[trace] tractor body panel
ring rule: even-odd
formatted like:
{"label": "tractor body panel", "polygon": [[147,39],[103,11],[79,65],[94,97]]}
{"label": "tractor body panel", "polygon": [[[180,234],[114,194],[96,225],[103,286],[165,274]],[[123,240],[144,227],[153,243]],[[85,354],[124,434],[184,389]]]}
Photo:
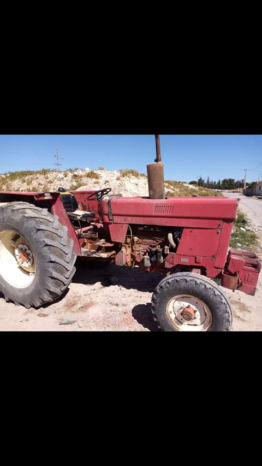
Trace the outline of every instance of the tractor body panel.
{"label": "tractor body panel", "polygon": [[[181,226],[192,227],[208,225],[206,227],[212,226],[216,227],[219,220],[232,222],[236,217],[236,210],[239,199],[219,198],[209,198],[205,197],[191,198],[173,197],[162,200],[158,200],[146,198],[134,197],[136,198],[125,198],[113,199],[111,202],[113,221],[109,217],[108,202],[105,200],[101,202],[100,211],[104,223],[118,223],[156,225]],[[213,223],[208,222],[213,221]]]}
{"label": "tractor body panel", "polygon": [[107,200],[101,201],[99,212],[103,223],[107,228],[111,236],[111,240],[122,242],[125,232],[125,225],[141,225],[184,228],[176,253],[166,258],[166,268],[171,268],[178,265],[205,267],[208,276],[217,278],[224,266],[233,225],[237,211],[238,199],[220,198],[171,198],[163,200],[156,200],[145,198],[121,198],[111,200],[110,205]]}
{"label": "tractor body panel", "polygon": [[[223,286],[233,289],[239,289],[249,294],[254,294],[256,288],[260,266],[256,255],[250,256],[244,251],[242,255],[234,251],[228,257],[228,247],[234,221],[236,217],[239,199],[198,197],[192,198],[180,198],[154,199],[134,197],[129,198],[110,196],[101,201],[87,199],[95,191],[72,191],[78,206],[78,210],[95,214],[91,223],[77,228],[72,224],[64,207],[59,193],[6,192],[0,193],[0,203],[11,202],[28,202],[40,207],[45,207],[53,214],[58,216],[60,223],[67,228],[69,237],[74,241],[74,251],[77,255],[91,259],[107,260],[120,266],[138,266],[143,270],[166,273],[176,271],[189,271],[206,275],[211,278],[221,278]],[[166,239],[169,233],[180,229],[179,238],[175,252]]]}
{"label": "tractor body panel", "polygon": [[81,256],[81,250],[78,239],[76,235],[73,227],[64,208],[60,198],[60,194],[56,192],[52,193],[30,192],[0,192],[0,203],[17,202],[27,202],[35,205],[39,207],[47,208],[53,215],[57,215],[60,223],[67,228],[68,232],[67,233],[69,238],[73,240],[74,244],[74,253]]}

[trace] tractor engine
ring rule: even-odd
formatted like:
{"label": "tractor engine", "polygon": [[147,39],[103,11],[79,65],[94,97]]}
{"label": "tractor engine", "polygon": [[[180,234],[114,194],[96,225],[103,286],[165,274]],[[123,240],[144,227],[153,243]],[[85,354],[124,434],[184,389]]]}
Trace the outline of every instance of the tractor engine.
{"label": "tractor engine", "polygon": [[163,253],[166,235],[166,228],[162,228],[145,226],[129,225],[128,234],[125,242],[122,246],[121,252],[116,259],[116,263],[118,266],[119,258],[121,262],[125,261],[127,265],[132,266],[138,265],[140,267],[148,269],[154,262],[159,264],[163,262]]}
{"label": "tractor engine", "polygon": [[143,269],[150,270],[152,271],[164,265],[164,260],[170,251],[176,252],[183,230],[182,228],[174,228],[172,232],[169,227],[159,227],[145,226],[129,225],[128,231],[124,243],[120,244],[121,248],[116,255],[115,260],[116,265],[122,266],[125,265],[133,267],[138,266]]}
{"label": "tractor engine", "polygon": [[109,264],[113,262],[112,260],[116,253],[115,247],[115,243],[108,242],[106,238],[107,236],[103,228],[103,225],[99,223],[91,223],[89,227],[78,228],[75,232],[76,232],[81,249],[82,253],[82,256],[90,259],[94,258],[103,260],[109,260]]}
{"label": "tractor engine", "polygon": [[173,228],[172,230],[168,227],[141,226],[133,225],[129,225],[126,237],[123,243],[112,242],[110,238],[100,223],[92,223],[89,227],[79,228],[76,231],[83,256],[90,259],[94,258],[104,260],[108,260],[109,263],[115,263],[120,266],[126,265],[131,267],[138,266],[143,269],[153,269],[160,266],[164,263],[165,257],[171,252],[176,252],[184,228]]}

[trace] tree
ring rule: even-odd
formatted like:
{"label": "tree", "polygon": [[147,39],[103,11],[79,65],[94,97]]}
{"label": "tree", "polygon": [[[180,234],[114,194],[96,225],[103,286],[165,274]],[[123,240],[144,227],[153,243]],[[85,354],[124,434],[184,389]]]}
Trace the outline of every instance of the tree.
{"label": "tree", "polygon": [[234,189],[235,187],[235,179],[228,179],[228,187],[229,185],[228,189]]}
{"label": "tree", "polygon": [[192,185],[197,185],[197,181],[190,181],[189,184]]}
{"label": "tree", "polygon": [[198,186],[203,187],[205,186],[205,181],[200,175],[200,178],[198,180]]}
{"label": "tree", "polygon": [[235,188],[243,188],[243,181],[241,180],[237,180],[235,183]]}
{"label": "tree", "polygon": [[224,179],[223,181],[222,179],[221,188],[221,189],[225,189],[225,190],[229,189],[228,184],[228,179]]}

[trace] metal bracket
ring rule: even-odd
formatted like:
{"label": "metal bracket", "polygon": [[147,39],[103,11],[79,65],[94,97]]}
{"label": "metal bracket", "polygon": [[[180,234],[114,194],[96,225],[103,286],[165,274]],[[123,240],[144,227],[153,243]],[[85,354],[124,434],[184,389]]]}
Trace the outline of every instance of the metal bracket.
{"label": "metal bracket", "polygon": [[113,222],[114,221],[112,211],[111,203],[111,199],[109,199],[108,202],[108,214],[109,220]]}

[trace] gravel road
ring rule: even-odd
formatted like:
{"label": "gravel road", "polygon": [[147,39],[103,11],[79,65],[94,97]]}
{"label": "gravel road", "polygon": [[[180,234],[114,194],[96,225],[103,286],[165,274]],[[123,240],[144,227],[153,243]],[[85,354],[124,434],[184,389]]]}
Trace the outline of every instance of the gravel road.
{"label": "gravel road", "polygon": [[262,200],[258,200],[257,198],[243,196],[236,193],[225,193],[223,194],[227,197],[234,198],[241,198],[239,208],[246,214],[253,224],[259,231],[261,234],[262,232]]}

